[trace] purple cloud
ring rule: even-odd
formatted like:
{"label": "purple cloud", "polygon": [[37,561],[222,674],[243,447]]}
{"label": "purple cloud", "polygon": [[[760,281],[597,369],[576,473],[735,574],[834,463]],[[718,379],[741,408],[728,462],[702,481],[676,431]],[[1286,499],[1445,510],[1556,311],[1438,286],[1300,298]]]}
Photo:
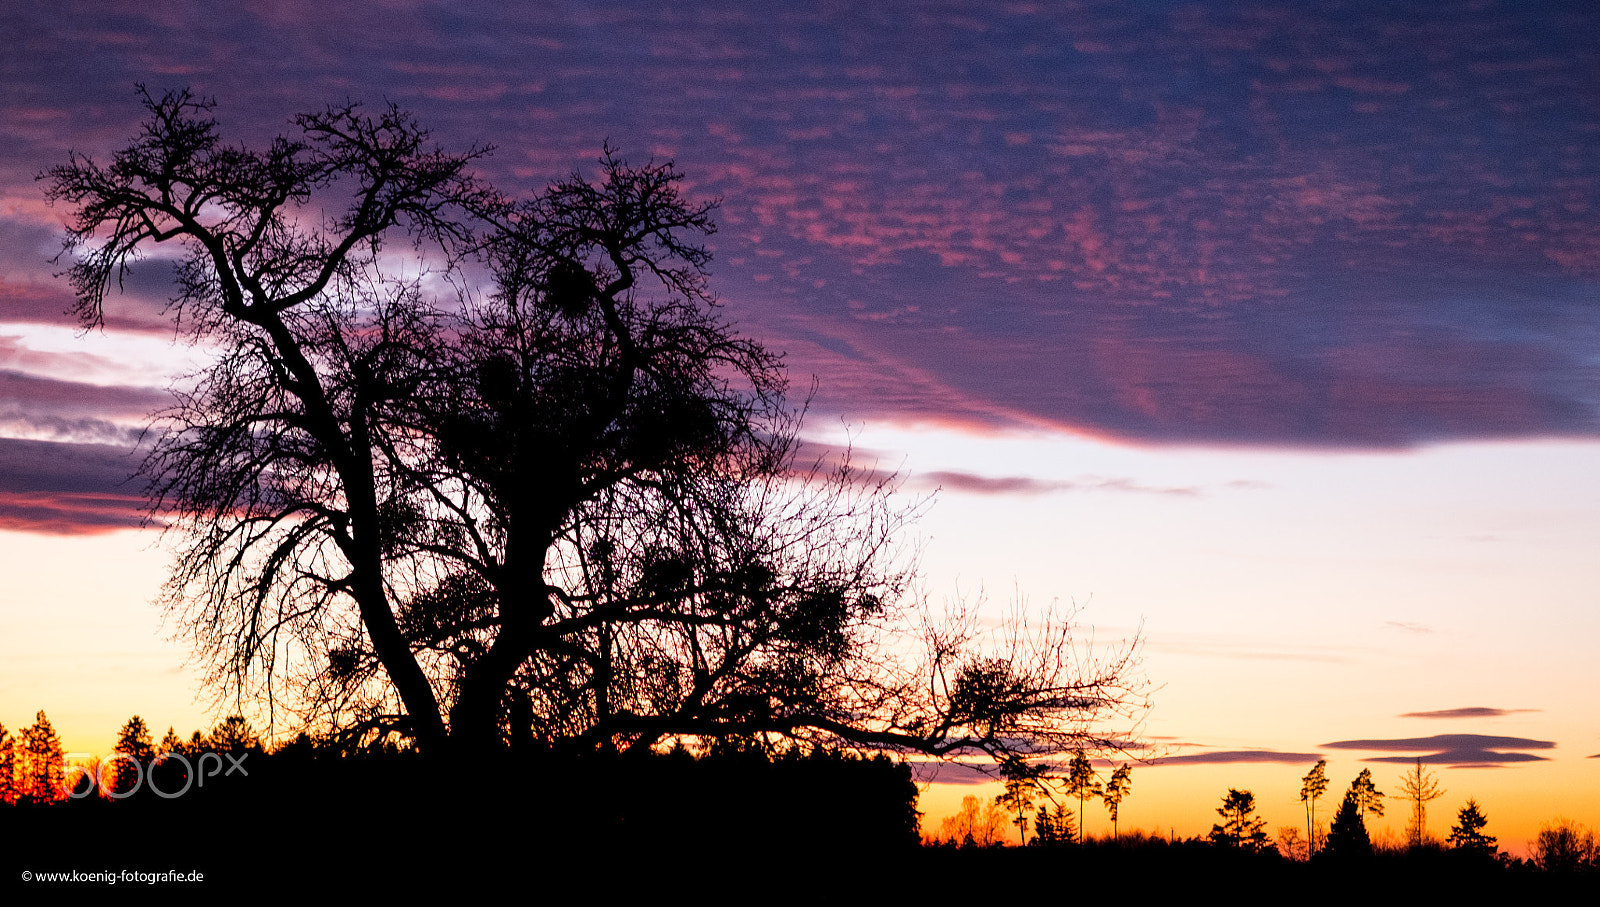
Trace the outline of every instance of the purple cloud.
{"label": "purple cloud", "polygon": [[1296,753],[1265,750],[1236,750],[1234,751],[1214,751],[1163,757],[1151,761],[1151,765],[1159,766],[1193,764],[1232,764],[1255,763],[1288,764],[1311,764],[1325,757],[1315,753]]}
{"label": "purple cloud", "polygon": [[918,783],[935,783],[959,785],[979,785],[993,782],[999,777],[994,766],[990,764],[983,765],[970,763],[929,761],[911,761],[912,779]]}
{"label": "purple cloud", "polygon": [[138,465],[138,455],[127,448],[107,445],[47,442],[0,438],[0,529],[59,535],[93,534],[140,526],[143,483],[132,477]]}
{"label": "purple cloud", "polygon": [[1370,757],[1365,761],[1399,763],[1413,763],[1419,759],[1424,763],[1469,767],[1487,767],[1520,762],[1547,761],[1545,757],[1526,752],[1514,751],[1554,749],[1555,742],[1516,737],[1467,734],[1444,734],[1418,738],[1350,740],[1322,744],[1323,748],[1411,753],[1415,755]]}
{"label": "purple cloud", "polygon": [[1503,709],[1484,707],[1465,707],[1452,709],[1403,713],[1398,717],[1411,718],[1440,719],[1460,719],[1502,717],[1507,715],[1541,711],[1536,709]]}
{"label": "purple cloud", "polygon": [[1187,496],[1197,496],[1202,492],[1199,488],[1187,486],[1163,487],[1149,486],[1127,478],[1085,477],[1069,481],[1042,480],[1019,476],[991,477],[964,472],[946,471],[934,471],[917,475],[918,484],[928,487],[939,487],[980,494],[1035,494],[1070,491],[1112,491]]}
{"label": "purple cloud", "polygon": [[[367,11],[293,2],[192,14],[163,7],[17,6],[6,19],[14,52],[0,62],[7,140],[0,148],[0,298],[0,321],[60,320],[65,299],[43,259],[58,211],[43,210],[34,177],[75,150],[102,160],[136,129],[135,81],[215,95],[229,137],[261,146],[296,112],[351,98],[406,105],[449,147],[499,143],[483,173],[509,190],[533,188],[591,158],[607,137],[632,157],[676,157],[696,197],[721,196],[715,285],[744,330],[789,351],[795,373],[822,377],[814,412],[945,424],[1062,429],[1143,443],[1395,448],[1452,439],[1600,436],[1592,352],[1600,327],[1592,298],[1600,273],[1600,159],[1586,152],[1600,123],[1591,74],[1600,70],[1600,8],[1397,2],[1376,12],[1317,6],[1265,8],[1241,0],[1120,10],[1036,4],[959,8],[903,2],[845,12],[819,5],[736,7],[693,0],[666,8],[518,5],[452,10],[405,2],[385,6],[385,28],[371,30]],[[164,264],[153,260],[136,274],[122,324],[149,327],[166,292]]]}
{"label": "purple cloud", "polygon": [[[0,369],[0,431],[74,441],[106,441],[130,447],[137,441],[139,429],[149,414],[171,400],[166,394],[151,388],[97,385],[37,376],[25,373]],[[6,346],[0,338],[0,352]]]}

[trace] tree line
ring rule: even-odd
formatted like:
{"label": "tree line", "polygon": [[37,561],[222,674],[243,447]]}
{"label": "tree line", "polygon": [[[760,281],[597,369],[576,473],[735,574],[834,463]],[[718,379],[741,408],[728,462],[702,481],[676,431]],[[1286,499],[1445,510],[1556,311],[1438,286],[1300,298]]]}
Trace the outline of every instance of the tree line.
{"label": "tree line", "polygon": [[309,852],[340,853],[341,859],[295,870],[297,876],[347,884],[360,866],[403,864],[448,873],[467,865],[523,865],[530,855],[587,866],[607,859],[704,861],[708,855],[841,852],[892,855],[915,851],[919,838],[918,790],[907,762],[823,748],[768,747],[726,738],[697,753],[680,746],[646,753],[585,754],[546,748],[514,753],[450,774],[413,748],[302,734],[269,748],[245,719],[235,716],[185,738],[171,728],[158,742],[138,715],[122,725],[113,751],[102,759],[64,763],[61,748],[43,716],[26,738],[50,740],[23,778],[26,794],[5,807],[9,817],[0,824],[0,857],[16,869],[81,869],[85,848],[61,848],[61,840],[113,842],[115,856],[131,863],[201,869],[208,879],[257,879],[264,859],[291,839]]}
{"label": "tree line", "polygon": [[[1270,854],[1303,861],[1322,860],[1344,863],[1371,859],[1379,852],[1366,827],[1367,815],[1383,817],[1386,795],[1375,786],[1370,769],[1363,769],[1348,788],[1325,835],[1315,819],[1316,802],[1327,791],[1326,760],[1320,760],[1302,780],[1301,799],[1307,810],[1307,835],[1302,839],[1293,825],[1280,830],[1275,846],[1267,833],[1265,820],[1256,815],[1255,796],[1248,790],[1230,789],[1217,811],[1224,821],[1213,826],[1207,838],[1212,844],[1231,849]],[[1488,817],[1474,797],[1460,807],[1448,836],[1441,841],[1426,832],[1427,805],[1447,793],[1419,759],[1400,779],[1401,793],[1387,796],[1408,803],[1405,853],[1440,851],[1477,863],[1509,866],[1519,862],[1497,847],[1497,837],[1487,834]],[[1554,872],[1600,872],[1600,841],[1592,830],[1565,818],[1546,823],[1529,844],[1531,866]]]}
{"label": "tree line", "polygon": [[42,709],[36,715],[34,723],[21,730],[19,736],[15,736],[0,723],[0,803],[29,805],[53,803],[65,798],[64,773],[64,757],[59,738]]}
{"label": "tree line", "polygon": [[[1406,853],[1442,850],[1459,858],[1503,866],[1518,862],[1497,848],[1497,838],[1487,833],[1488,817],[1474,797],[1459,808],[1449,834],[1441,843],[1426,832],[1427,805],[1446,793],[1419,759],[1400,779],[1400,794],[1386,795],[1378,788],[1369,769],[1363,768],[1347,789],[1329,825],[1317,819],[1317,805],[1329,788],[1325,760],[1319,760],[1302,780],[1300,798],[1306,813],[1306,831],[1286,825],[1272,838],[1251,790],[1230,788],[1216,811],[1220,819],[1205,836],[1187,841],[1225,850],[1301,862],[1349,862],[1374,858],[1385,849],[1373,842],[1366,825],[1367,816],[1384,817],[1387,799],[1407,802]],[[1089,843],[1083,831],[1083,804],[1090,799],[1102,799],[1112,822],[1113,834],[1103,845],[1122,840],[1117,825],[1119,806],[1131,788],[1131,765],[1121,765],[1103,783],[1085,754],[1079,752],[1060,775],[1052,778],[1041,766],[1007,763],[1000,767],[1004,790],[988,801],[968,794],[956,813],[943,819],[937,831],[924,836],[925,845],[973,849],[997,847],[1007,844],[1007,826],[1015,826],[1024,847],[1043,847]],[[1557,872],[1600,871],[1600,836],[1579,823],[1558,819],[1546,824],[1529,844],[1531,866]],[[1135,849],[1164,841],[1141,831],[1129,842]],[[1030,823],[1026,812],[1040,796],[1051,802],[1039,806]],[[1080,806],[1076,814],[1066,807],[1074,799]]]}
{"label": "tree line", "polygon": [[[1107,810],[1116,838],[1121,804],[1132,790],[1131,765],[1126,763],[1114,769],[1107,780],[1102,783],[1087,753],[1079,748],[1060,775],[1051,773],[1046,765],[1028,763],[1016,758],[1003,761],[998,768],[1005,788],[987,803],[975,796],[964,796],[960,812],[943,820],[938,831],[927,839],[930,843],[963,847],[998,846],[1004,842],[1006,824],[1016,826],[1021,845],[1046,847],[1083,841],[1084,812],[1087,801],[1099,798]],[[1066,805],[1072,800],[1079,801],[1076,818]],[[1035,813],[1028,815],[1040,799]]]}
{"label": "tree line", "polygon": [[[407,754],[394,746],[352,751],[346,739],[301,737],[270,749],[245,718],[229,715],[207,732],[195,729],[186,739],[171,728],[156,742],[143,718],[134,715],[121,727],[110,757],[68,766],[58,736],[42,710],[32,724],[13,734],[0,724],[0,804],[43,807],[78,800],[116,800],[133,794],[140,778],[161,778],[156,790],[182,789],[198,758],[207,753],[254,754],[263,768],[299,765],[342,784],[382,788],[374,779],[341,774],[332,763],[356,761],[376,753],[403,760]],[[706,801],[723,803],[711,825],[744,810],[743,784],[771,784],[771,778],[741,783],[738,779],[766,765],[786,766],[787,795],[815,787],[806,802],[828,799],[878,803],[875,824],[878,843],[917,840],[916,790],[903,766],[863,764],[856,770],[849,757],[823,750],[771,752],[726,741],[701,755],[712,775],[684,773],[697,760],[681,748],[668,753],[656,768],[639,775],[638,764],[584,769],[562,761],[564,772],[583,771],[588,791],[629,781],[677,791],[678,797],[634,796],[654,804],[655,814],[635,810],[630,821],[636,828],[707,812]],[[1201,841],[1226,851],[1291,860],[1340,863],[1373,859],[1383,853],[1367,833],[1366,816],[1384,816],[1386,800],[1405,800],[1411,821],[1405,835],[1410,853],[1439,851],[1485,864],[1514,868],[1518,862],[1497,849],[1497,837],[1486,833],[1489,818],[1474,798],[1460,808],[1447,838],[1440,842],[1425,833],[1426,804],[1446,793],[1419,761],[1401,777],[1401,794],[1386,795],[1376,787],[1370,769],[1363,769],[1349,785],[1327,831],[1314,819],[1317,802],[1327,790],[1326,761],[1320,760],[1302,781],[1309,826],[1304,839],[1292,825],[1280,829],[1275,842],[1268,834],[1252,791],[1230,788],[1217,812],[1221,819]],[[1096,846],[1123,842],[1116,823],[1121,803],[1131,790],[1131,765],[1118,765],[1103,782],[1086,753],[1078,752],[1057,778],[1035,765],[1016,762],[1002,764],[1004,791],[992,798],[964,797],[959,811],[922,839],[925,845],[977,849],[1002,846],[1012,825],[1025,847],[1049,849],[1094,843],[1083,832],[1083,808],[1089,799],[1100,799],[1112,821],[1113,835]],[[1600,871],[1600,836],[1581,824],[1559,819],[1546,824],[1529,844],[1531,868],[1566,874]],[[815,828],[800,823],[795,836],[837,834],[823,830],[837,824],[831,817]],[[1145,850],[1163,841],[1138,830],[1126,843]],[[306,792],[318,783],[311,775],[290,771],[296,789]],[[1036,796],[1049,800],[1029,816]],[[1075,814],[1067,805],[1076,798],[1080,810]],[[849,796],[824,789],[841,786]]]}
{"label": "tree line", "polygon": [[209,733],[196,729],[188,738],[181,738],[171,726],[159,742],[153,742],[147,723],[138,715],[131,717],[120,730],[111,755],[69,765],[59,738],[43,710],[38,711],[34,722],[14,735],[0,723],[0,804],[39,806],[92,797],[118,798],[133,794],[146,777],[160,771],[168,781],[155,789],[172,791],[184,788],[194,770],[193,761],[205,753],[260,754],[267,751],[260,736],[243,716],[229,716],[215,725]]}

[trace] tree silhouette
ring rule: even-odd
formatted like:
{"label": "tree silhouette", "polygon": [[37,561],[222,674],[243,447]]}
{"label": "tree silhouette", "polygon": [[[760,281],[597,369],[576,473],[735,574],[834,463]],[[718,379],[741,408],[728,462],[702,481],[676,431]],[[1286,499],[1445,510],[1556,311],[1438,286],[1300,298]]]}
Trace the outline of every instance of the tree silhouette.
{"label": "tree silhouette", "polygon": [[1069,767],[1065,782],[1064,789],[1067,796],[1078,799],[1080,804],[1078,819],[1078,827],[1079,841],[1082,841],[1086,829],[1084,821],[1084,803],[1086,799],[1103,795],[1103,792],[1092,765],[1082,749],[1076,751]]}
{"label": "tree silhouette", "polygon": [[1315,821],[1315,810],[1316,802],[1326,791],[1328,784],[1326,773],[1326,759],[1319,761],[1304,778],[1300,798],[1301,802],[1306,803],[1307,815],[1307,829],[1308,853],[1314,855],[1317,849],[1317,839]]}
{"label": "tree silhouette", "polygon": [[1410,816],[1413,846],[1419,848],[1423,846],[1425,833],[1426,804],[1444,795],[1445,791],[1439,787],[1433,774],[1424,770],[1420,758],[1417,758],[1414,769],[1401,777],[1402,797],[1412,803]]}
{"label": "tree silhouette", "polygon": [[1600,868],[1600,841],[1592,830],[1583,825],[1564,818],[1559,818],[1542,826],[1535,839],[1530,844],[1530,856],[1535,865],[1549,873],[1573,873]]}
{"label": "tree silhouette", "polygon": [[1358,812],[1363,821],[1368,813],[1380,817],[1384,815],[1384,794],[1376,789],[1369,769],[1364,768],[1351,785],[1350,792],[1354,797]]}
{"label": "tree silhouette", "polygon": [[1056,803],[1053,808],[1042,805],[1038,808],[1034,818],[1035,836],[1032,844],[1039,846],[1053,846],[1073,843],[1076,839],[1075,824],[1072,814],[1066,810],[1064,804]]}
{"label": "tree silhouette", "polygon": [[156,754],[147,725],[141,717],[134,715],[120,730],[114,749],[123,758],[114,758],[115,768],[111,782],[113,794],[125,794],[132,792],[150,766]]}
{"label": "tree silhouette", "polygon": [[1230,788],[1217,812],[1223,819],[1222,824],[1214,824],[1209,836],[1213,842],[1225,846],[1254,851],[1260,850],[1268,846],[1268,837],[1265,831],[1265,820],[1254,816],[1255,800],[1252,792]]}
{"label": "tree silhouette", "polygon": [[81,800],[103,796],[107,793],[103,782],[109,778],[106,761],[94,755],[87,758],[76,761],[70,765],[64,765],[62,790],[65,797],[76,800]]}
{"label": "tree silhouette", "polygon": [[200,754],[206,748],[205,736],[196,730],[191,741],[186,741],[176,734],[174,726],[169,728],[155,748],[155,755],[150,763],[147,778],[152,791],[173,792],[186,789],[186,784],[192,783],[189,770],[193,764],[187,762]]}
{"label": "tree silhouette", "polygon": [[175,732],[175,727],[170,726],[157,747],[158,754],[167,753],[186,754],[187,744]]}
{"label": "tree silhouette", "polygon": [[1328,857],[1338,859],[1350,859],[1372,855],[1371,841],[1361,812],[1360,797],[1354,784],[1351,790],[1347,791],[1335,816],[1325,843],[1324,852]]}
{"label": "tree silhouette", "polygon": [[17,780],[16,739],[0,723],[0,805],[15,803],[19,796]]}
{"label": "tree silhouette", "polygon": [[260,752],[263,748],[262,741],[246,719],[241,716],[235,715],[226,718],[214,727],[207,740],[207,748],[219,752],[230,752],[237,753],[249,750]]}
{"label": "tree silhouette", "polygon": [[995,802],[1016,816],[1011,822],[1018,827],[1021,846],[1027,846],[1027,810],[1033,806],[1033,794],[1039,790],[1044,770],[1041,766],[1028,764],[1015,756],[1002,761],[1000,768],[1004,781],[1004,791],[995,797]]}
{"label": "tree silhouette", "polygon": [[1106,784],[1102,794],[1102,798],[1108,810],[1113,826],[1113,840],[1119,839],[1118,823],[1120,804],[1131,790],[1131,767],[1125,763],[1114,770]]}
{"label": "tree silhouette", "polygon": [[1496,838],[1482,833],[1488,820],[1474,800],[1470,798],[1458,813],[1457,820],[1447,840],[1449,846],[1459,851],[1479,856],[1492,857],[1496,852]]}
{"label": "tree silhouette", "polygon": [[1298,861],[1308,859],[1308,843],[1297,826],[1290,825],[1279,827],[1275,843],[1279,853],[1287,859]]}
{"label": "tree silhouette", "polygon": [[53,803],[65,798],[65,757],[56,734],[44,712],[40,710],[33,725],[23,729],[20,737],[18,751],[18,775],[19,801],[31,804],[44,804]]}
{"label": "tree silhouette", "polygon": [[371,116],[353,103],[302,116],[264,152],[223,144],[209,103],[182,91],[143,98],[149,114],[139,136],[104,167],[78,155],[46,174],[49,200],[72,206],[66,254],[83,324],[99,325],[110,289],[154,243],[182,246],[172,311],[190,339],[220,351],[155,424],[155,448],[144,463],[152,513],[182,539],[165,600],[191,630],[218,687],[291,707],[358,740],[402,736],[428,752],[475,753],[536,743],[587,751],[647,750],[668,739],[779,738],[954,755],[973,752],[1040,756],[1101,741],[1083,730],[1090,719],[1138,707],[1131,647],[1074,674],[1068,622],[1056,618],[1025,638],[985,636],[968,610],[922,627],[923,661],[888,657],[915,616],[894,538],[919,506],[893,503],[893,480],[867,480],[847,463],[798,460],[798,412],[787,405],[780,358],[724,321],[706,282],[712,203],[685,200],[671,164],[628,165],[607,147],[597,177],[575,174],[516,204],[472,175],[483,149],[439,151],[407,113],[392,106]]}
{"label": "tree silhouette", "polygon": [[1005,812],[999,804],[993,801],[984,801],[975,796],[968,795],[963,798],[960,810],[955,815],[945,818],[941,824],[940,840],[961,847],[990,847],[1000,845],[1004,836],[1003,829],[1007,821]]}
{"label": "tree silhouette", "polygon": [[[484,208],[493,198],[466,173],[477,152],[452,156],[426,149],[426,134],[394,107],[371,119],[352,105],[298,117],[299,137],[281,137],[263,154],[222,145],[209,106],[185,91],[144,97],[149,116],[139,137],[104,168],[77,156],[49,173],[49,199],[67,201],[76,209],[67,249],[78,256],[69,270],[84,325],[100,324],[109,287],[151,243],[178,241],[186,246],[174,309],[195,340],[224,343],[224,357],[181,400],[147,465],[154,513],[170,513],[189,531],[170,581],[170,601],[192,595],[200,647],[220,669],[218,679],[245,685],[256,667],[272,672],[282,654],[268,635],[306,634],[325,625],[336,600],[349,600],[420,741],[437,742],[446,735],[433,686],[410,651],[385,594],[383,476],[371,449],[388,361],[401,353],[387,335],[401,328],[392,298],[372,300],[380,312],[373,346],[352,357],[343,317],[363,302],[364,278],[396,233],[439,242],[447,254],[473,239],[455,211]],[[347,205],[326,219],[327,231],[309,230],[296,217],[316,197],[318,211],[343,192]],[[365,382],[350,382],[345,365],[357,365]]]}

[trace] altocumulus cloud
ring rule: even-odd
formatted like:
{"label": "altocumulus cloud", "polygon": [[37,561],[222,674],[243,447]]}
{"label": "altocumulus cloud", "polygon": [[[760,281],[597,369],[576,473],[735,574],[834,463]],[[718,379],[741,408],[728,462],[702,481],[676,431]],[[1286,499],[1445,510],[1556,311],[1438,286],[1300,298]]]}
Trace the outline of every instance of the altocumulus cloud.
{"label": "altocumulus cloud", "polygon": [[[629,154],[677,158],[700,197],[720,197],[717,286],[747,330],[795,353],[794,372],[821,374],[817,413],[1057,428],[1140,442],[1323,447],[1401,447],[1454,439],[1600,436],[1593,391],[1600,239],[1592,218],[1600,158],[1589,153],[1600,117],[1593,90],[1600,5],[1398,0],[1377,7],[1217,0],[1202,4],[929,4],[895,0],[847,10],[827,4],[733,5],[689,0],[645,12],[625,4],[463,5],[442,21],[430,4],[390,3],[379,31],[360,4],[221,4],[196,17],[157,4],[127,5],[109,20],[97,4],[10,4],[5,89],[0,95],[0,318],[60,321],[66,295],[46,262],[58,214],[43,208],[33,176],[77,150],[102,160],[139,117],[128,88],[141,79],[217,96],[229,134],[260,148],[293,111],[344,98],[398,99],[452,149],[490,140],[512,150],[483,161],[486,175],[509,190],[561,174],[610,136]],[[170,277],[154,259],[130,276],[129,324],[148,324]]]}

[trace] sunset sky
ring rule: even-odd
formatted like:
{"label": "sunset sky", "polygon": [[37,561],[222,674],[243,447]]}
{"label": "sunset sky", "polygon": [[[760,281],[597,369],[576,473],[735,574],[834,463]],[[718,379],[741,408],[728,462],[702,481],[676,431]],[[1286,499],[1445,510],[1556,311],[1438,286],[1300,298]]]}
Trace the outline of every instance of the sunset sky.
{"label": "sunset sky", "polygon": [[[1142,630],[1153,707],[1132,733],[1154,765],[1136,765],[1121,827],[1203,834],[1229,786],[1252,789],[1271,829],[1300,822],[1299,780],[1319,757],[1329,759],[1328,815],[1363,766],[1392,794],[1405,763],[1422,755],[1449,793],[1430,807],[1430,830],[1442,834],[1469,795],[1481,803],[1502,846],[1515,850],[1556,815],[1600,826],[1600,186],[1600,9],[1591,2],[667,3],[129,3],[0,3],[0,426],[0,722],[14,731],[45,709],[70,750],[104,752],[130,714],[185,735],[220,718],[186,645],[152,604],[167,562],[158,532],[141,529],[131,450],[172,379],[205,355],[172,343],[166,263],[137,268],[97,334],[78,332],[56,255],[66,210],[47,207],[36,175],[76,152],[103,161],[134,134],[141,114],[135,83],[214,97],[225,138],[261,147],[297,113],[351,100],[408,108],[446,149],[494,144],[481,172],[507,192],[529,192],[594,161],[606,140],[631,161],[674,159],[694,199],[720,198],[712,286],[742,331],[783,352],[796,389],[817,383],[805,436],[903,475],[908,496],[941,489],[911,536],[931,599],[983,596],[995,618],[1012,602],[1076,604],[1084,638],[1111,644]],[[922,800],[929,829],[966,793],[993,794],[947,770]],[[1404,828],[1403,804],[1377,827]],[[1089,832],[1110,829],[1095,806]]]}

